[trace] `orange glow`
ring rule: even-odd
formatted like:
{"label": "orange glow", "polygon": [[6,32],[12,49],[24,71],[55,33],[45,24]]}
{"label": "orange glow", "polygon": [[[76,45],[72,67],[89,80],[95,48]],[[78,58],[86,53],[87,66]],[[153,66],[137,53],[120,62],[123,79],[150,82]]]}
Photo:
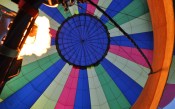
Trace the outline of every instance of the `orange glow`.
{"label": "orange glow", "polygon": [[48,19],[44,16],[42,17],[38,16],[35,22],[38,26],[38,30],[36,35],[35,37],[31,37],[27,36],[29,37],[27,38],[25,43],[19,55],[19,56],[30,55],[34,54],[38,56],[40,56],[45,53],[46,53],[48,48],[50,48],[51,36],[49,32],[50,30],[49,31],[50,24]]}

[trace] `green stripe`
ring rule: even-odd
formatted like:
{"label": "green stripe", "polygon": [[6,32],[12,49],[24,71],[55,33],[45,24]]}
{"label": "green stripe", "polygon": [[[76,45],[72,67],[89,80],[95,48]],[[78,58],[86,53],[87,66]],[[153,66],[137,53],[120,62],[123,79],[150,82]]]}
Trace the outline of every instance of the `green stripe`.
{"label": "green stripe", "polygon": [[[147,0],[135,0],[131,3],[125,8],[121,11],[115,16],[113,18],[119,25],[123,24],[136,18],[140,16],[149,12],[148,6],[147,4]],[[109,28],[107,29],[111,29],[114,28],[113,24],[112,26],[110,21],[106,23],[106,26]]]}
{"label": "green stripe", "polygon": [[60,5],[57,7],[60,12],[64,17],[65,19],[71,16],[71,14],[69,10],[68,11],[64,11],[64,7],[61,5]]}
{"label": "green stripe", "polygon": [[102,87],[108,103],[110,108],[111,109],[118,109],[129,108],[131,106],[120,90],[115,84],[114,82],[106,72],[102,66],[100,65],[96,67],[95,66],[95,70],[97,74]]}
{"label": "green stripe", "polygon": [[21,68],[21,70],[20,74],[16,77],[15,77],[8,82],[6,84],[0,96],[0,98],[4,99],[8,97],[9,96],[14,93],[28,83],[39,75],[44,71],[49,68],[52,64],[59,60],[61,58],[58,55],[58,53],[54,53],[54,54],[48,56],[36,61],[26,65]]}
{"label": "green stripe", "polygon": [[170,69],[169,74],[168,80],[167,83],[171,84],[175,84],[175,56],[173,56],[173,58]]}

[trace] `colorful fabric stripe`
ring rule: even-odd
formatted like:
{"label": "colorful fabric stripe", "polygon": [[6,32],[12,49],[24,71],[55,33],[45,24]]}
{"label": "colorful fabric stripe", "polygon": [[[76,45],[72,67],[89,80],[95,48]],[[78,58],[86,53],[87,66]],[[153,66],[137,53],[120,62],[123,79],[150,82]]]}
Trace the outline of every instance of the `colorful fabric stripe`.
{"label": "colorful fabric stripe", "polygon": [[41,59],[33,62],[22,67],[20,74],[14,78],[7,82],[0,96],[3,99],[5,99],[14,93],[19,90],[34,79],[41,74],[47,69],[50,67],[61,58],[57,56],[59,55],[56,53]]}
{"label": "colorful fabric stripe", "polygon": [[[111,4],[112,0],[99,0],[98,2],[98,6],[103,7],[104,12],[110,4]],[[98,17],[99,18],[101,18],[102,14],[103,15],[97,8],[94,13],[94,15]]]}
{"label": "colorful fabric stripe", "polygon": [[87,7],[87,3],[78,3],[78,9],[79,13],[86,13]]}
{"label": "colorful fabric stripe", "polygon": [[55,38],[57,33],[57,30],[50,28],[50,33],[52,38]]}
{"label": "colorful fabric stripe", "polygon": [[[39,60],[43,58],[48,58],[46,57],[51,58],[53,56],[58,56],[58,53],[55,53],[58,51],[55,50],[55,46],[51,46],[47,51],[48,52],[40,56],[33,55],[29,56],[23,56],[23,59],[22,66],[24,66],[31,63]],[[54,64],[54,61],[53,62]]]}
{"label": "colorful fabric stripe", "polygon": [[[62,4],[55,8],[53,8],[42,5],[39,10],[39,16],[45,16],[50,20],[51,47],[47,52],[47,53],[39,57],[34,55],[30,56],[24,56],[22,69],[19,75],[7,82],[0,96],[4,101],[0,102],[0,109],[74,109],[129,109],[135,102],[139,96],[147,80],[150,69],[149,69],[147,64],[141,55],[132,43],[116,28],[114,26],[100,11],[89,3],[77,3],[76,1],[75,5],[68,7],[69,9],[66,13]],[[107,27],[108,31],[110,34],[110,44],[109,51],[104,55],[104,59],[100,60],[99,63],[89,67],[78,68],[72,65],[74,61],[70,64],[60,59],[59,55],[55,47],[55,40],[57,33],[57,31],[61,24],[68,18],[80,13],[85,13],[90,14],[102,21]],[[112,17],[134,40],[145,54],[151,63],[153,54],[153,35],[150,16],[147,4],[147,0],[91,0],[94,2]],[[77,41],[76,37],[80,35],[85,36],[86,33],[90,35],[101,30],[94,28],[94,24],[99,25],[95,22],[92,24],[92,19],[82,17],[81,19],[77,19],[69,22],[64,29],[70,31],[66,32],[62,32],[63,38],[66,35],[70,36],[71,40],[66,39],[68,44],[73,41]],[[78,50],[74,52],[71,52],[72,46],[65,49],[64,56],[69,55],[71,60],[79,58],[82,59],[89,57],[93,61],[96,57],[103,53],[98,52],[96,56],[87,51],[88,55],[83,54],[74,56],[71,54],[77,54]],[[172,104],[174,104],[173,97],[164,97],[162,98],[172,103],[163,102],[163,106],[164,109],[173,108]],[[175,83],[174,69],[172,68],[169,76],[168,83]],[[98,41],[91,41],[89,45],[97,45],[97,47],[91,51],[96,50],[96,48],[101,48]],[[170,92],[174,96],[172,87],[170,91],[168,88],[165,92],[169,92],[168,96],[170,96]],[[6,0],[2,0],[0,4],[8,4]],[[102,31],[94,35],[100,36],[97,39],[102,35]],[[77,25],[73,29],[69,27],[73,24]],[[14,10],[17,9],[17,5],[13,6]],[[86,24],[81,24],[83,20]],[[88,48],[86,47],[80,50],[86,49]],[[75,34],[72,35],[69,32],[70,32]],[[171,66],[175,65],[173,62]]]}
{"label": "colorful fabric stripe", "polygon": [[[94,14],[96,7],[92,6],[94,5],[88,4],[87,3],[87,8],[86,13],[88,13],[92,15],[94,15]],[[91,0],[96,4],[98,4],[98,1],[100,0]]]}
{"label": "colorful fabric stripe", "polygon": [[35,103],[31,108],[32,109],[54,109],[55,106],[58,100],[59,96],[60,96],[65,84],[70,72],[72,68],[72,66],[71,66],[67,64],[66,64],[54,80],[45,91]]}
{"label": "colorful fabric stripe", "polygon": [[53,29],[50,28],[51,40],[51,45],[55,45],[55,40],[57,33],[57,31]]}
{"label": "colorful fabric stripe", "polygon": [[115,81],[110,77],[102,66],[103,65],[97,65],[99,66],[95,67],[95,70],[98,76],[98,78],[105,94],[108,104],[110,108],[111,109],[123,109],[128,108],[130,107],[130,103],[128,101],[126,97],[125,99],[125,97],[120,90],[118,86],[115,85]]}
{"label": "colorful fabric stripe", "polygon": [[164,109],[173,109],[175,106],[175,97],[168,105],[163,108]]}
{"label": "colorful fabric stripe", "polygon": [[111,62],[106,59],[104,59],[101,63],[102,65],[105,70],[115,83],[117,87],[118,87],[129,102],[132,106],[134,104],[140,94],[142,90],[142,87],[129,77],[123,72],[112,64]]}
{"label": "colorful fabric stripe", "polygon": [[77,87],[78,83],[79,69],[80,68],[73,67],[67,80],[63,90],[59,98],[55,107],[55,109],[65,109],[63,108],[73,109],[74,107],[75,100]]}
{"label": "colorful fabric stripe", "polygon": [[[131,37],[136,43],[140,48],[144,49],[148,49],[153,50],[153,32],[147,32],[143,33],[133,34],[130,35]],[[124,46],[129,47],[133,47],[133,48],[135,47],[131,42],[129,39],[124,36],[119,36],[117,37],[112,37],[111,40],[110,44],[113,45]]]}
{"label": "colorful fabric stripe", "polygon": [[41,10],[49,16],[60,24],[62,23],[65,19],[63,16],[57,8],[51,8],[47,6],[43,5],[40,6],[40,10]]}
{"label": "colorful fabric stripe", "polygon": [[94,109],[110,109],[109,106],[109,105],[105,96],[105,94],[102,87],[97,75],[97,74],[94,67],[91,67],[87,69],[88,73],[89,86],[90,94],[91,108]]}
{"label": "colorful fabric stripe", "polygon": [[[151,22],[150,18],[150,14],[148,13],[147,13],[143,15],[130,21],[128,21],[128,22],[121,25],[119,26],[129,34],[134,34],[138,33],[136,34],[140,33],[151,32],[152,30]],[[119,29],[113,26],[113,29],[111,29],[107,28],[109,29],[110,37],[122,36],[123,34]]]}
{"label": "colorful fabric stripe", "polygon": [[[122,46],[110,45],[110,47],[109,52],[113,53],[117,55],[125,58],[140,65],[147,67],[149,67],[145,60],[138,50],[135,48]],[[152,63],[153,52],[152,50],[142,49],[141,49],[148,59],[149,62]]]}
{"label": "colorful fabric stripe", "polygon": [[159,104],[159,107],[163,108],[164,107],[168,105],[175,97],[175,84],[166,84],[163,94],[161,100]]}
{"label": "colorful fabric stripe", "polygon": [[173,57],[170,70],[169,73],[169,75],[167,83],[170,84],[175,84],[175,56],[173,56]]}
{"label": "colorful fabric stripe", "polygon": [[[118,1],[113,0],[106,10],[105,12],[108,13],[109,16],[112,17],[113,17],[126,7],[126,6],[132,2],[132,0],[124,0],[126,1],[120,0],[116,0]],[[102,15],[102,17],[100,19],[104,22],[102,23],[107,23],[108,21],[108,19],[104,16],[106,15]]]}
{"label": "colorful fabric stripe", "polygon": [[87,71],[86,69],[80,69],[79,74],[78,83],[76,93],[75,101],[74,105],[74,109],[91,109],[90,95],[89,88],[88,80]]}
{"label": "colorful fabric stripe", "polygon": [[65,11],[64,7],[62,5],[58,5],[58,7],[57,7],[60,12],[64,17],[65,19],[71,16],[71,14],[69,10]]}
{"label": "colorful fabric stripe", "polygon": [[[131,4],[128,4],[125,8],[120,11],[117,10],[118,13],[116,14],[115,15],[113,18],[116,22],[117,21],[118,24],[121,25],[132,20],[149,12],[148,6],[147,5],[147,1],[145,0],[131,0],[133,1],[129,3]],[[110,22],[107,22],[106,24],[109,29],[111,29],[115,27],[111,25]],[[151,24],[150,18],[148,17],[147,18],[143,18],[139,19],[142,20],[149,21]],[[113,11],[114,11],[113,8],[115,9],[114,7],[110,10]],[[115,2],[117,3],[116,0]],[[124,2],[123,0],[122,2]],[[113,13],[112,11],[111,13]]]}
{"label": "colorful fabric stripe", "polygon": [[[41,95],[44,91],[50,84],[58,74],[65,64],[66,63],[61,60],[60,60],[54,64],[54,65],[49,68],[36,78],[27,84],[22,88],[12,95],[6,99],[1,103],[0,104],[1,109],[29,109],[36,101]],[[32,93],[32,97],[31,95]],[[16,99],[17,98],[19,99]]]}
{"label": "colorful fabric stripe", "polygon": [[112,63],[123,72],[127,75],[133,80],[139,84],[140,86],[144,87],[144,86],[146,82],[148,77],[148,73],[150,72],[150,69],[142,66],[136,63],[122,57],[109,52],[108,53],[106,57],[106,59],[110,61]]}
{"label": "colorful fabric stripe", "polygon": [[74,15],[79,13],[78,10],[78,6],[76,1],[75,4],[75,5],[69,7],[69,8],[71,15]]}

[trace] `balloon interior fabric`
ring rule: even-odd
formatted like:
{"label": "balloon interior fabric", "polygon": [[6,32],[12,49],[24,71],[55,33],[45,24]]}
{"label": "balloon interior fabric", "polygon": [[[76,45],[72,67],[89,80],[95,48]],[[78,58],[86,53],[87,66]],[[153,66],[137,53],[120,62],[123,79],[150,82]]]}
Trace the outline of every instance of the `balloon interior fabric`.
{"label": "balloon interior fabric", "polygon": [[107,28],[101,21],[91,15],[85,14],[80,14],[76,15],[67,19],[67,20],[63,22],[58,31],[58,34],[56,40],[56,46],[58,51],[62,57],[64,59],[69,63],[74,65],[84,67],[89,66],[94,64],[94,65],[98,62],[103,59],[103,58],[107,53],[109,46],[109,34]]}
{"label": "balloon interior fabric", "polygon": [[175,50],[174,48],[173,59],[171,65],[171,66],[170,70],[169,75],[166,86],[165,87],[161,100],[159,104],[159,108],[162,109],[173,109],[175,106]]}
{"label": "balloon interior fabric", "polygon": [[[139,96],[147,80],[150,69],[142,56],[134,46],[105,16],[89,3],[77,3],[70,7],[68,11],[65,12],[63,6],[59,5],[57,8],[52,8],[42,5],[39,12],[40,16],[45,16],[49,19],[51,27],[50,26],[51,39],[51,47],[46,54],[39,56],[34,55],[30,56],[24,56],[22,69],[19,75],[7,82],[0,96],[2,100],[0,104],[0,109],[81,109],[129,109],[135,102]],[[135,41],[147,57],[150,63],[152,62],[153,44],[153,35],[149,11],[147,4],[147,0],[91,0],[99,6],[117,22]]]}

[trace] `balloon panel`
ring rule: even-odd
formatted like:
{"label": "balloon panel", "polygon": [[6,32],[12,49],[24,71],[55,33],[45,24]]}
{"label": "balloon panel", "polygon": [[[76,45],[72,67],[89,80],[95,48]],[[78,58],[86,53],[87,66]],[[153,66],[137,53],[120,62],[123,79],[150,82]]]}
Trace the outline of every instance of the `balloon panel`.
{"label": "balloon panel", "polygon": [[[0,96],[3,100],[0,104],[1,109],[26,109],[30,108],[35,109],[62,109],[66,108],[75,109],[124,109],[130,108],[134,104],[141,92],[147,80],[150,69],[141,55],[129,40],[100,12],[94,7],[88,3],[76,3],[75,5],[71,6],[67,12],[64,11],[63,6],[60,5],[56,8],[50,8],[44,5],[40,6],[40,16],[45,16],[50,20],[51,47],[46,54],[39,57],[34,55],[30,56],[24,56],[23,66],[20,74],[8,82],[5,86]],[[61,39],[57,39],[58,28],[62,25],[64,21],[75,15],[79,15],[82,14],[89,14],[95,17],[103,23],[108,30],[110,38],[109,49],[103,59],[99,61],[99,64],[86,67],[71,65],[60,56],[56,49],[56,41],[61,41]],[[153,35],[149,11],[146,0],[92,0],[110,15],[136,42],[147,57],[151,64],[152,61],[153,47]],[[64,29],[70,31],[68,32],[62,31],[63,38],[65,35],[76,38],[75,33],[82,32],[83,37],[86,32],[82,30],[87,30],[91,33],[98,32],[98,37],[102,37],[104,35],[102,31],[94,28],[96,23],[91,24],[93,21],[88,18],[85,20],[81,19],[74,19],[66,25]],[[97,58],[91,53],[86,57],[92,60]],[[97,40],[95,41],[90,45],[100,47]],[[77,58],[83,59],[87,56],[81,55],[77,55]],[[79,28],[73,27],[71,32],[71,25],[79,25]],[[85,24],[80,21],[84,20]],[[107,40],[99,40],[104,42]],[[92,51],[95,52],[96,49]]]}
{"label": "balloon panel", "polygon": [[[165,109],[170,109],[175,107],[175,59],[174,55],[175,55],[173,52],[173,57],[170,69],[169,75],[165,88],[159,104],[159,107]],[[175,52],[175,49],[174,50]]]}

